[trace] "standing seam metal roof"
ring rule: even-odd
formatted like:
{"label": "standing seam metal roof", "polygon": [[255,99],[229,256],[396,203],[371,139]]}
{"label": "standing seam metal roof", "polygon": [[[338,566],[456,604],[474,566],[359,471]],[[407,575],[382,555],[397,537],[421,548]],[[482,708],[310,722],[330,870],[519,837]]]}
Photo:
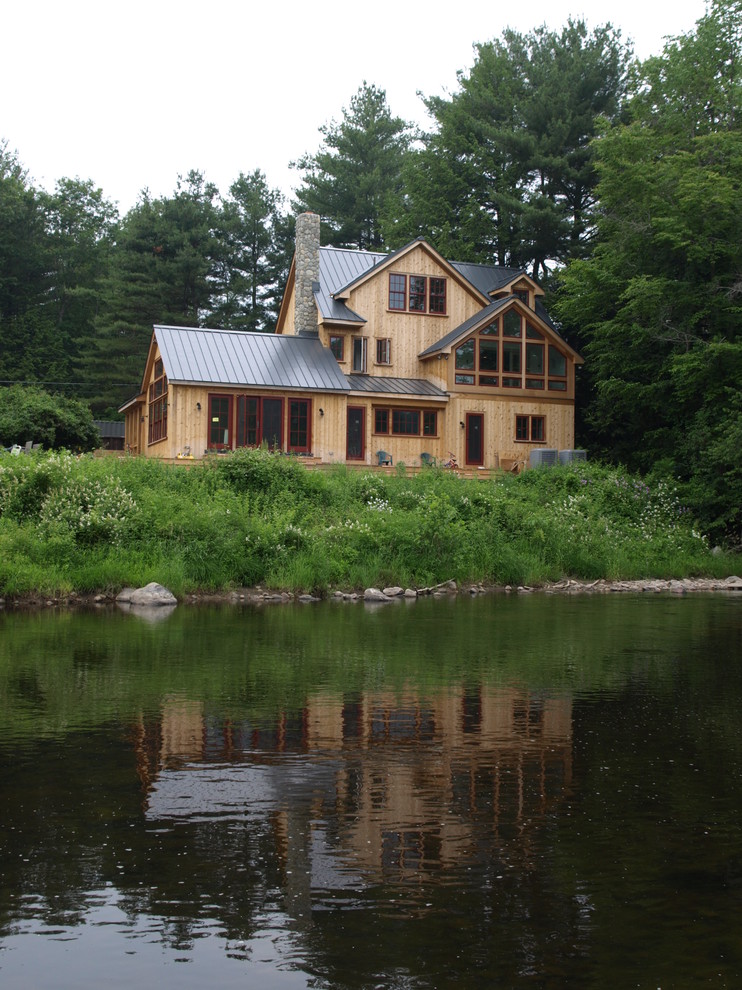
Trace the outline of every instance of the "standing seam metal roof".
{"label": "standing seam metal roof", "polygon": [[316,338],[246,332],[164,326],[156,325],[154,329],[166,373],[171,381],[209,384],[348,392],[348,384],[333,355]]}
{"label": "standing seam metal roof", "polygon": [[428,380],[422,379],[408,379],[359,375],[347,375],[348,388],[355,392],[383,393],[412,396],[422,396],[444,400],[448,398],[447,393]]}

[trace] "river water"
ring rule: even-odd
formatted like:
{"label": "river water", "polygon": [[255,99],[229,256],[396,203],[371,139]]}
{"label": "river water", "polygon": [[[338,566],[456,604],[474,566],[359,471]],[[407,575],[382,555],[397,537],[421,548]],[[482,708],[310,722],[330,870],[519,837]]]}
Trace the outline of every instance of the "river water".
{"label": "river water", "polygon": [[176,609],[156,616],[121,612],[0,613],[0,981],[3,990],[120,987],[234,988],[739,987],[742,981],[742,598],[732,596],[530,596],[430,600],[371,607],[360,604]]}

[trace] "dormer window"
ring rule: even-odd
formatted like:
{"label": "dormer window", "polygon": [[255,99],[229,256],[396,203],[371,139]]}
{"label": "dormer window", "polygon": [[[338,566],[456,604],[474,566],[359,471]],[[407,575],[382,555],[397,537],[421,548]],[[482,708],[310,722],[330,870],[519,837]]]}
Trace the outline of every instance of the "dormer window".
{"label": "dormer window", "polygon": [[396,274],[389,275],[389,289],[388,306],[389,310],[424,314],[445,315],[446,311],[447,279],[440,277]]}

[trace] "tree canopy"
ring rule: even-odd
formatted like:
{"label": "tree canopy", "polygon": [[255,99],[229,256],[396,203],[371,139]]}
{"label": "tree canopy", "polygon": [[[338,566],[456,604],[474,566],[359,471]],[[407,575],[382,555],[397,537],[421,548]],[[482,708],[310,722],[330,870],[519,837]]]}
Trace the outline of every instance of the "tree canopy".
{"label": "tree canopy", "polygon": [[295,208],[317,213],[322,217],[325,238],[337,246],[375,250],[384,248],[384,224],[387,218],[396,216],[401,208],[402,192],[402,167],[410,142],[410,127],[401,118],[393,117],[387,103],[385,91],[365,82],[353,96],[340,122],[333,121],[319,128],[324,141],[317,153],[305,155],[294,164],[303,174],[303,184],[297,191]]}
{"label": "tree canopy", "polygon": [[536,278],[546,276],[549,266],[586,253],[593,228],[596,177],[592,144],[600,119],[617,117],[622,105],[631,50],[608,24],[589,32],[583,21],[571,21],[559,33],[542,26],[525,35],[507,29],[499,39],[475,46],[476,59],[469,73],[459,73],[459,89],[450,98],[432,97],[425,101],[435,126],[418,151],[407,158],[405,169],[406,210],[389,231],[390,238],[399,243],[423,233],[449,258],[528,267]]}
{"label": "tree canopy", "polygon": [[586,442],[596,454],[642,470],[659,469],[689,482],[689,491],[706,524],[741,535],[742,471],[737,452],[742,441],[742,406],[739,389],[742,370],[742,243],[739,236],[739,218],[742,213],[742,0],[715,1],[694,32],[669,41],[662,54],[637,67],[626,122],[606,128],[595,145],[600,179],[597,189],[600,205],[597,242],[591,257],[573,262],[563,275],[556,312],[577,337],[586,356],[587,379],[582,398]]}

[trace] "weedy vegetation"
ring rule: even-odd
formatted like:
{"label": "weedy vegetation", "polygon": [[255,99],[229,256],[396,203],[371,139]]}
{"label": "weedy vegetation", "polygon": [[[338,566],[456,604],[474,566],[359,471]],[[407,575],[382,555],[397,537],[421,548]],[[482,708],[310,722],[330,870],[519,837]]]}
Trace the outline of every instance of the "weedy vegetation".
{"label": "weedy vegetation", "polygon": [[267,588],[318,592],[395,584],[421,588],[444,580],[535,585],[568,577],[594,580],[728,575],[738,557],[713,551],[673,487],[590,462],[524,472],[520,477],[499,472],[490,479],[466,479],[436,467],[408,476],[403,466],[387,474],[339,467],[309,471],[299,459],[248,449],[186,468],[138,458],[97,458],[58,452],[22,456],[0,455],[0,595],[108,592],[157,580],[178,594],[260,585]]}

